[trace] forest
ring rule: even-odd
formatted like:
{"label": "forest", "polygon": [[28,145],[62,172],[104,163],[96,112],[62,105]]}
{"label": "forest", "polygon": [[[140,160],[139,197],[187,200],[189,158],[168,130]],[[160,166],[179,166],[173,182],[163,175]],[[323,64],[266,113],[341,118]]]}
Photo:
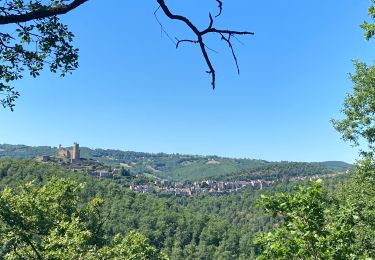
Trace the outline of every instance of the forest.
{"label": "forest", "polygon": [[[281,183],[276,186],[262,190],[247,189],[239,193],[221,196],[213,196],[205,195],[189,198],[170,197],[166,198],[151,194],[134,193],[119,183],[111,180],[94,178],[86,175],[80,174],[51,165],[44,164],[31,160],[0,159],[0,189],[3,190],[1,203],[6,203],[6,191],[11,188],[15,194],[25,195],[30,190],[22,191],[22,185],[30,185],[35,188],[47,187],[52,180],[72,181],[72,185],[83,184],[84,188],[76,190],[77,200],[77,208],[83,208],[93,200],[99,198],[104,201],[100,206],[100,219],[96,220],[102,223],[101,237],[95,239],[104,241],[101,247],[105,246],[119,234],[125,236],[134,232],[146,237],[151,246],[171,259],[252,259],[260,253],[260,245],[255,244],[255,238],[263,232],[271,230],[277,219],[264,214],[262,207],[256,205],[262,195],[280,192],[290,192],[296,188],[296,184]],[[5,234],[12,234],[15,228],[14,224],[7,223],[4,218],[9,214],[6,204],[0,204],[0,211],[1,227]],[[3,247],[3,257],[9,257],[12,252],[8,252],[7,248],[11,245],[18,245],[21,254],[28,247],[22,244],[22,237],[17,240],[7,240],[9,236],[3,236],[1,242],[8,246]],[[325,187],[330,190],[346,182],[348,177],[338,177],[325,180]],[[34,223],[35,219],[42,218],[36,210],[30,213],[23,212],[21,207],[21,218],[25,217],[24,221],[32,221],[34,228],[38,228],[38,223]],[[42,254],[49,252],[41,245],[36,234],[31,234],[30,237],[40,248]],[[88,219],[90,224],[93,220]]]}

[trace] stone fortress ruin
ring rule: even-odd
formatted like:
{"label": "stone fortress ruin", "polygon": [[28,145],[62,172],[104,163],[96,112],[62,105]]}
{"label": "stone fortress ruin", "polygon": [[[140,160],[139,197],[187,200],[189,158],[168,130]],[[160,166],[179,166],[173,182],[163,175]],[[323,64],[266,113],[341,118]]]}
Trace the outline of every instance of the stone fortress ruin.
{"label": "stone fortress ruin", "polygon": [[62,157],[68,159],[72,162],[76,162],[80,160],[80,151],[79,144],[75,142],[72,147],[72,149],[68,149],[64,148],[60,145],[59,144],[58,154],[56,154],[60,157]]}

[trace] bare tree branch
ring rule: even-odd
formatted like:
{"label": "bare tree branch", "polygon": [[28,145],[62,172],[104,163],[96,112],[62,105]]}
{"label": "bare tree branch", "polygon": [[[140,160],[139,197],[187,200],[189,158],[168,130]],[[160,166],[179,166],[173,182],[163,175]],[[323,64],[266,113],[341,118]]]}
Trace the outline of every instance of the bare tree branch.
{"label": "bare tree branch", "polygon": [[223,5],[222,1],[218,0],[215,1],[219,4],[218,5],[219,11],[217,15],[214,17],[216,18],[220,16],[222,12],[222,9]]}
{"label": "bare tree branch", "polygon": [[167,17],[173,20],[179,20],[183,22],[197,35],[201,34],[200,33],[196,26],[188,19],[186,17],[179,15],[175,15],[171,13],[164,0],[157,0],[158,3]]}
{"label": "bare tree branch", "polygon": [[[161,31],[161,37],[163,33],[168,37],[168,38],[174,45],[178,45],[178,43],[176,44],[176,43],[165,29],[163,25],[160,21],[157,15],[157,13],[160,8],[160,5],[154,12],[154,16],[160,27]],[[176,46],[177,49],[178,46]]]}
{"label": "bare tree branch", "polygon": [[223,35],[225,34],[220,33],[221,37],[222,35],[222,40],[223,40],[227,42],[230,49],[232,53],[233,58],[235,62],[237,69],[237,73],[240,74],[240,71],[237,58],[233,48],[233,46],[231,42],[231,36],[233,35],[229,34],[228,37],[228,38]]}
{"label": "bare tree branch", "polygon": [[[169,9],[164,0],[157,0],[158,3],[163,11],[167,17],[173,20],[178,20],[186,24],[196,36],[198,40],[177,40],[176,47],[177,49],[181,42],[198,43],[200,47],[201,51],[209,70],[206,72],[211,75],[211,82],[213,89],[215,89],[216,79],[216,73],[211,61],[207,52],[207,47],[204,42],[203,36],[210,33],[214,33],[219,34],[224,41],[226,41],[232,53],[232,55],[236,65],[238,74],[240,73],[237,57],[236,57],[233,46],[231,41],[231,37],[238,35],[253,35],[253,32],[243,31],[239,31],[224,29],[220,29],[214,28],[214,20],[210,12],[209,15],[209,24],[206,29],[200,31],[187,17],[180,15],[173,14]],[[219,13],[214,17],[218,17],[222,11],[222,1],[216,0],[218,4],[219,9]]]}
{"label": "bare tree branch", "polygon": [[199,42],[196,40],[190,40],[188,39],[180,40],[176,38],[177,43],[176,44],[176,48],[178,48],[180,43],[187,42],[196,44]]}

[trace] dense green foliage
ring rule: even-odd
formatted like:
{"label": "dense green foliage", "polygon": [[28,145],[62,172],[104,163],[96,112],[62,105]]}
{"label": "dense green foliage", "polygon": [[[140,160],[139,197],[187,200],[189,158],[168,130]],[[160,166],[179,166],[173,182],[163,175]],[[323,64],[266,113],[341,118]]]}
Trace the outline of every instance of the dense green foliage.
{"label": "dense green foliage", "polygon": [[[118,234],[126,235],[135,230],[148,238],[152,246],[162,250],[172,259],[253,259],[259,250],[253,241],[258,231],[262,230],[267,231],[272,227],[275,220],[264,215],[261,208],[255,207],[256,201],[260,199],[260,195],[264,192],[286,192],[292,189],[293,185],[282,183],[269,189],[259,190],[253,190],[249,189],[242,192],[223,196],[213,196],[205,195],[197,197],[164,198],[156,195],[135,193],[112,180],[98,179],[80,173],[76,173],[51,165],[39,163],[33,160],[22,161],[7,159],[0,159],[0,189],[7,187],[15,189],[19,184],[33,181],[36,186],[54,178],[74,179],[77,183],[85,183],[84,187],[79,194],[79,208],[83,210],[88,202],[98,197],[103,198],[104,202],[102,206],[101,216],[105,219],[103,226],[103,234],[111,241]],[[336,183],[338,179],[332,179],[332,186]]]}
{"label": "dense green foliage", "polygon": [[274,196],[263,196],[261,203],[269,214],[280,219],[278,224],[271,232],[265,233],[257,239],[257,243],[262,246],[262,253],[258,259],[304,259],[308,258],[317,259],[370,259],[375,258],[375,166],[369,159],[358,164],[356,173],[350,181],[341,186],[333,192],[328,192],[324,190],[320,182],[311,183],[306,186],[302,186],[293,193],[281,193]]}
{"label": "dense green foliage", "polygon": [[264,196],[261,204],[265,207],[266,211],[275,217],[279,216],[282,220],[273,232],[266,233],[257,240],[263,247],[262,255],[258,259],[302,259],[306,258],[319,259],[349,259],[351,254],[347,247],[352,241],[352,234],[351,229],[346,226],[346,222],[352,220],[345,215],[343,220],[339,219],[342,216],[336,215],[336,210],[332,210],[335,202],[330,200],[324,192],[319,182],[314,182],[307,186],[300,187],[296,192],[287,194],[281,193],[274,196]]}
{"label": "dense green foliage", "polygon": [[102,199],[94,198],[87,203],[80,206],[79,194],[83,186],[67,179],[52,178],[42,186],[29,182],[15,189],[8,187],[4,188],[0,197],[0,240],[1,250],[0,258],[9,259],[96,259],[100,258],[109,259],[116,257],[123,259],[167,259],[164,255],[159,253],[155,248],[149,245],[145,237],[132,231],[122,239],[120,235],[115,236],[113,240],[106,237],[102,226],[104,222],[101,209],[103,203]]}
{"label": "dense green foliage", "polygon": [[105,232],[110,238],[118,233],[125,234],[132,230],[136,230],[148,237],[153,245],[163,249],[173,259],[191,258],[199,257],[206,259],[212,259],[213,255],[229,254],[236,257],[242,256],[247,257],[251,254],[252,238],[259,226],[266,226],[259,209],[253,210],[253,206],[259,195],[251,192],[234,196],[212,197],[207,196],[199,198],[162,198],[149,194],[142,194],[134,193],[112,181],[96,179],[71,172],[51,166],[29,161],[0,160],[1,187],[7,185],[16,186],[20,182],[35,180],[42,183],[53,176],[73,178],[80,183],[86,183],[85,188],[81,194],[81,200],[86,203],[97,196],[102,197],[105,201],[103,208],[103,217],[109,214],[104,225]]}
{"label": "dense green foliage", "polygon": [[[343,163],[339,164],[335,163],[330,164],[318,163],[285,162],[278,163],[270,163],[261,167],[258,167],[235,173],[222,176],[216,177],[216,179],[228,180],[252,180],[256,179],[271,180],[287,180],[298,177],[313,176],[317,175],[322,176],[330,174],[337,174],[344,173],[352,167],[347,164]],[[336,165],[340,165],[339,169]]]}

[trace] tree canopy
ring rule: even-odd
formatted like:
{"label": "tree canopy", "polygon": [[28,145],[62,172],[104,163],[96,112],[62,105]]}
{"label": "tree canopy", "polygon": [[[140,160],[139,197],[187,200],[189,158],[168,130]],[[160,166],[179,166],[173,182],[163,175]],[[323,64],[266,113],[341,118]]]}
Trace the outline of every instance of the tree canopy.
{"label": "tree canopy", "polygon": [[149,244],[147,238],[137,232],[130,232],[123,238],[119,233],[110,241],[103,231],[103,224],[107,217],[102,214],[103,199],[94,198],[85,205],[81,206],[79,194],[84,186],[68,179],[58,178],[53,178],[40,187],[34,181],[24,184],[15,189],[8,187],[3,190],[0,196],[0,258],[9,259],[138,259],[168,259],[165,255]]}

